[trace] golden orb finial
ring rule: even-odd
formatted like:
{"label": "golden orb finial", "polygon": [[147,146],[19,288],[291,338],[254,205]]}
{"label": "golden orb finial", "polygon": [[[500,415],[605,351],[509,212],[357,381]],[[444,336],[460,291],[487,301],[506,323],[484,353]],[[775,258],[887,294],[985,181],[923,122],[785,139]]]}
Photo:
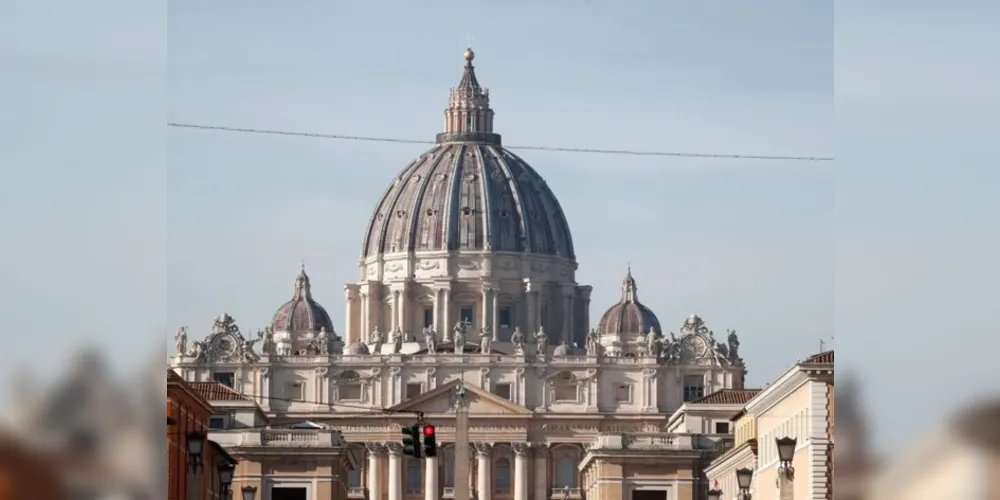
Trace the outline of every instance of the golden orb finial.
{"label": "golden orb finial", "polygon": [[464,56],[465,61],[471,63],[475,56],[475,54],[471,48],[471,47],[465,51]]}

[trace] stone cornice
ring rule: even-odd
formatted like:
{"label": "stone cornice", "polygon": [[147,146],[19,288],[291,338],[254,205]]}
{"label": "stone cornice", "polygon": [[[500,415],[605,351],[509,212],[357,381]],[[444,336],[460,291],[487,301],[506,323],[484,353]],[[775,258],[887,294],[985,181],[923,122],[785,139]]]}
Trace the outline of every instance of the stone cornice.
{"label": "stone cornice", "polygon": [[748,402],[745,408],[747,412],[753,415],[758,415],[766,411],[783,400],[796,390],[807,382],[809,378],[807,374],[796,364],[758,394]]}
{"label": "stone cornice", "polygon": [[754,463],[756,460],[756,454],[755,450],[756,446],[755,440],[749,440],[741,445],[730,450],[724,454],[712,461],[710,465],[703,471],[710,482],[714,476],[718,476],[737,468],[744,467],[754,468]]}

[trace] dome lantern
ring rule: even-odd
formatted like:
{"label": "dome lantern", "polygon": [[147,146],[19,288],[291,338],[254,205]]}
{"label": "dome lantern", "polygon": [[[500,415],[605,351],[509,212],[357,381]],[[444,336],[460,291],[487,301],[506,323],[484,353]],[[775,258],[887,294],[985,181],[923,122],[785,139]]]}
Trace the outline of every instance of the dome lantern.
{"label": "dome lantern", "polygon": [[465,65],[463,74],[458,86],[450,90],[449,101],[448,105],[444,112],[444,132],[437,135],[436,142],[440,144],[456,142],[476,142],[500,146],[502,141],[498,134],[493,133],[493,123],[494,113],[489,104],[489,90],[484,88],[479,84],[472,61],[476,57],[470,46],[464,54]]}
{"label": "dome lantern", "polygon": [[662,330],[657,317],[649,308],[639,302],[636,282],[631,273],[630,265],[621,286],[622,293],[619,302],[608,309],[600,319],[598,329],[600,333],[613,335],[630,334],[644,334],[653,329],[658,332]]}

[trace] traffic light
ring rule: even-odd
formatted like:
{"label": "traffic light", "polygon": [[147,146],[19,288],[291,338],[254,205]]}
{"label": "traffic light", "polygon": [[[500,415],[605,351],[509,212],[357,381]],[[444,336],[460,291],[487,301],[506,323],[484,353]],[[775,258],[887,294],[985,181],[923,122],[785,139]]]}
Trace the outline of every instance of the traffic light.
{"label": "traffic light", "polygon": [[418,425],[407,426],[402,428],[403,438],[403,453],[416,458],[420,458],[421,454],[420,435],[420,426]]}
{"label": "traffic light", "polygon": [[427,457],[435,457],[437,449],[435,430],[434,426],[430,425],[425,425],[423,428],[423,454]]}

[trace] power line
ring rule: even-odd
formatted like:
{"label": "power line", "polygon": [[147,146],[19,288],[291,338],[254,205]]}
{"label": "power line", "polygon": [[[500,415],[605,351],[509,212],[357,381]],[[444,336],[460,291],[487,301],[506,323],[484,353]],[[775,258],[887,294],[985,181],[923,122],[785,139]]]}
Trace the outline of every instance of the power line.
{"label": "power line", "polygon": [[[504,146],[509,149],[613,155],[646,156],[697,158],[760,160],[794,161],[833,161],[834,157],[761,155],[681,152],[626,150],[618,149],[599,149],[519,145]],[[275,135],[359,141],[434,145],[436,141],[378,137],[275,130],[204,125],[167,122],[168,127],[230,132]]]}

